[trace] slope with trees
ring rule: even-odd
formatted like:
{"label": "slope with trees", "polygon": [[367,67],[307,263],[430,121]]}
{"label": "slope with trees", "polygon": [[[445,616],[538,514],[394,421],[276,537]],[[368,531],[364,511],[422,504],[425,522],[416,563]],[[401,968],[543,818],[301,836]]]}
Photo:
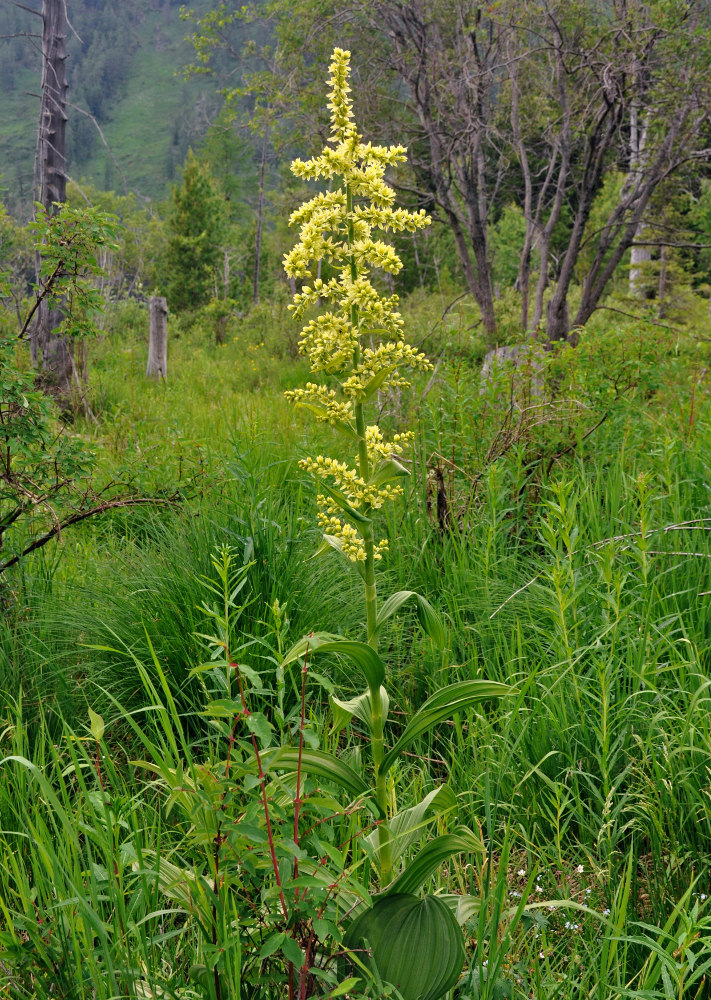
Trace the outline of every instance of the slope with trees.
{"label": "slope with trees", "polygon": [[[590,318],[631,249],[665,244],[649,224],[652,198],[692,162],[702,174],[708,158],[711,97],[711,21],[707,0],[671,5],[664,3],[565,3],[548,0],[540,7],[509,0],[486,6],[464,0],[389,2],[369,0],[335,6],[326,19],[319,4],[306,0],[291,6],[287,17],[280,3],[268,5],[278,41],[279,61],[272,72],[251,77],[251,91],[258,96],[302,90],[302,114],[308,114],[311,67],[303,52],[322,53],[332,39],[346,37],[355,49],[369,53],[359,83],[376,132],[394,119],[410,141],[413,170],[399,181],[415,203],[431,209],[452,234],[464,280],[478,305],[489,342],[496,341],[495,284],[491,247],[492,227],[511,200],[522,211],[524,226],[517,248],[522,331],[535,332],[542,323],[547,341],[562,340]],[[229,48],[230,4],[222,4],[214,21],[204,20],[196,46],[203,61]],[[591,226],[593,208],[605,196],[607,213]],[[612,200],[607,180],[617,170],[623,179]]]}

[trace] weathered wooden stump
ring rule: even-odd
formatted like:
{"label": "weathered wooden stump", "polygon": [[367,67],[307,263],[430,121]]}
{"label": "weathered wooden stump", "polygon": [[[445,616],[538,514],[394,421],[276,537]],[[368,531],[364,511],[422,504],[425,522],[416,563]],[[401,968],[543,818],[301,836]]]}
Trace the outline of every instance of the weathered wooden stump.
{"label": "weathered wooden stump", "polygon": [[148,360],[146,372],[147,377],[167,379],[167,316],[168,312],[166,298],[158,296],[152,296],[149,300],[150,326]]}

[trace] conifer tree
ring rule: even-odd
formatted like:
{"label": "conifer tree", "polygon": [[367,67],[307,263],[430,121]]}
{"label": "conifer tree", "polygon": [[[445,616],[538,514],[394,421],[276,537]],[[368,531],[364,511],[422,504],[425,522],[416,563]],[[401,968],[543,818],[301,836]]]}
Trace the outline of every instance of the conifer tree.
{"label": "conifer tree", "polygon": [[208,167],[189,150],[181,182],[173,191],[172,211],[169,223],[170,233],[166,257],[168,273],[167,293],[170,309],[180,310],[198,307],[205,304],[213,294],[216,270],[221,260],[221,242],[225,223],[223,205]]}

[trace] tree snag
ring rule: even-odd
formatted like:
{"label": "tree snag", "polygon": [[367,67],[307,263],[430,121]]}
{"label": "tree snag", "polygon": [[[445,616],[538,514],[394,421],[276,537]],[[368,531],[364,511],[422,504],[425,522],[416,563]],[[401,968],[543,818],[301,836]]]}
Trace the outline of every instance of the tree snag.
{"label": "tree snag", "polygon": [[[49,214],[55,214],[66,201],[66,102],[66,50],[67,18],[65,0],[42,0],[42,55],[43,59],[40,115],[35,162],[35,196]],[[50,307],[44,299],[38,308],[38,318],[31,335],[31,350],[33,362],[37,366],[41,355],[42,366],[48,386],[60,397],[70,393],[74,366],[69,342],[55,332],[60,325],[64,316],[61,306]],[[41,257],[39,251],[36,257],[36,278],[39,286]]]}
{"label": "tree snag", "polygon": [[147,377],[162,379],[167,379],[167,316],[168,312],[166,298],[158,296],[152,296],[149,300],[150,324],[148,361],[146,372]]}

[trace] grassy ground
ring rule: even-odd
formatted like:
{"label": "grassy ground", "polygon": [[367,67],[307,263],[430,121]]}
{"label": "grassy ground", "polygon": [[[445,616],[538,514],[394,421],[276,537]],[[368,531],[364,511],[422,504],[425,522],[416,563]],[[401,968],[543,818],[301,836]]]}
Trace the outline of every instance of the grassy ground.
{"label": "grassy ground", "polygon": [[[425,379],[408,395],[380,400],[383,423],[418,428],[407,494],[383,527],[391,546],[381,568],[380,593],[409,587],[427,596],[446,622],[447,649],[438,651],[407,616],[394,619],[382,637],[395,713],[413,709],[445,682],[480,676],[514,685],[516,693],[426,732],[398,772],[407,797],[447,777],[458,798],[458,819],[480,832],[486,850],[440,870],[430,888],[474,895],[479,904],[467,927],[468,972],[451,997],[709,997],[711,871],[711,540],[709,403],[703,382],[704,352],[652,330],[607,327],[555,364],[544,398],[502,383],[483,393],[465,327],[455,323],[431,336],[428,348],[441,361],[434,380]],[[211,556],[224,544],[252,564],[240,640],[274,641],[274,607],[287,608],[287,642],[318,628],[362,638],[360,581],[327,557],[316,560],[315,488],[297,464],[300,457],[339,448],[331,432],[289,409],[281,392],[306,378],[283,320],[262,314],[233,330],[226,347],[211,346],[209,331],[185,325],[172,331],[169,384],[146,383],[139,315],[120,318],[94,355],[93,398],[99,422],[80,429],[99,449],[101,475],[129,475],[147,487],[182,476],[191,498],[178,511],[118,514],[65,534],[60,545],[29,558],[11,580],[13,606],[0,631],[0,757],[0,991],[17,998],[210,997],[187,973],[204,949],[189,903],[146,872],[161,858],[200,871],[203,857],[140,764],[150,748],[169,758],[177,732],[196,761],[205,751],[204,688],[188,673],[207,656],[201,635],[210,631]],[[438,310],[421,301],[411,304],[412,341],[429,334]],[[314,683],[311,724],[327,744],[329,723],[325,689]],[[358,689],[335,660],[324,672],[350,695]],[[97,747],[89,731],[89,706],[107,721]]]}

